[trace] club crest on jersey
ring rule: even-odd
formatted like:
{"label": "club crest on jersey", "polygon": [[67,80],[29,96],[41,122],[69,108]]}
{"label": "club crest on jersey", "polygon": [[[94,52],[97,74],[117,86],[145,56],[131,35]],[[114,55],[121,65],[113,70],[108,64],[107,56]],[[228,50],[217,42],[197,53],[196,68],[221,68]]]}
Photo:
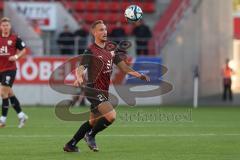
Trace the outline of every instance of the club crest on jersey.
{"label": "club crest on jersey", "polygon": [[9,46],[12,45],[13,41],[12,40],[8,40],[7,43]]}
{"label": "club crest on jersey", "polygon": [[115,55],[115,52],[113,51],[110,52],[112,57],[116,56]]}

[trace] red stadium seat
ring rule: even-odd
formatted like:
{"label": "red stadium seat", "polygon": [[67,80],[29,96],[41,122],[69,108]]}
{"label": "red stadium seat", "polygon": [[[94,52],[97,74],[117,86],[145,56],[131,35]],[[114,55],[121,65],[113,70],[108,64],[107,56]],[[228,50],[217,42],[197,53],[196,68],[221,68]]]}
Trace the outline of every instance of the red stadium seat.
{"label": "red stadium seat", "polygon": [[91,23],[95,21],[96,21],[96,17],[95,14],[89,13],[88,13],[83,17],[86,22]]}
{"label": "red stadium seat", "polygon": [[74,16],[78,22],[79,21],[83,20],[86,21],[88,23],[86,20],[86,17],[88,13],[84,12],[76,12],[75,11]]}
{"label": "red stadium seat", "polygon": [[0,1],[0,10],[3,10],[4,8],[4,1]]}
{"label": "red stadium seat", "polygon": [[139,2],[138,0],[134,1],[132,3],[128,2],[129,1],[123,3],[124,6],[123,7],[124,9],[130,5],[133,4],[137,5],[142,8],[143,12],[147,13],[151,13],[155,11],[155,3],[154,3],[150,1]]}
{"label": "red stadium seat", "polygon": [[86,8],[85,9],[89,11],[94,11],[98,10],[98,3],[95,1],[89,1],[87,2],[86,3]]}
{"label": "red stadium seat", "polygon": [[124,10],[133,3],[126,1],[128,2],[123,2],[122,5],[122,9]]}
{"label": "red stadium seat", "polygon": [[119,19],[122,23],[127,23],[127,21],[124,15],[122,14],[120,14]]}
{"label": "red stadium seat", "polygon": [[98,7],[98,11],[107,11],[108,9],[109,6],[110,8],[109,3],[107,3],[99,1]]}
{"label": "red stadium seat", "polygon": [[110,11],[119,11],[121,8],[121,3],[118,2],[120,1],[111,1],[113,2],[108,2],[110,7],[109,8]]}
{"label": "red stadium seat", "polygon": [[110,14],[109,15],[109,22],[115,24],[118,20],[119,22],[119,16],[120,18],[119,13],[112,13]]}
{"label": "red stadium seat", "polygon": [[[97,1],[78,1],[74,3],[75,2],[73,2],[75,6],[75,9],[78,11],[88,11],[92,12],[90,11],[95,11],[99,10],[99,5]],[[105,9],[107,9],[106,7]]]}
{"label": "red stadium seat", "polygon": [[[141,0],[141,4],[142,3],[155,3],[155,0]],[[133,4],[137,4],[136,3],[140,2],[140,0],[131,0],[132,5]],[[123,0],[126,1],[130,1],[128,0]]]}
{"label": "red stadium seat", "polygon": [[79,2],[75,2],[73,7],[74,7],[75,10],[80,11],[85,11],[86,9],[86,2],[84,1],[77,1]]}
{"label": "red stadium seat", "polygon": [[70,9],[75,8],[72,6],[74,6],[72,2],[67,1],[63,1],[62,3],[66,9]]}
{"label": "red stadium seat", "polygon": [[144,8],[144,12],[151,13],[153,13],[155,10],[155,4],[153,3],[145,3],[144,6],[143,10]]}
{"label": "red stadium seat", "polygon": [[96,19],[105,21],[106,22],[110,21],[109,20],[109,14],[105,12],[98,12],[96,16]]}

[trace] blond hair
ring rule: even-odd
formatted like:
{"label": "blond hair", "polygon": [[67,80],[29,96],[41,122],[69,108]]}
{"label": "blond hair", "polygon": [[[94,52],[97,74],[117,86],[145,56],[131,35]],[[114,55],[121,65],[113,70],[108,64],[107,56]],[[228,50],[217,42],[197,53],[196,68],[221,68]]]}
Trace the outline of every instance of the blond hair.
{"label": "blond hair", "polygon": [[104,24],[104,21],[102,20],[96,20],[98,21],[94,21],[91,26],[92,31],[98,24]]}
{"label": "blond hair", "polygon": [[5,22],[10,22],[10,19],[7,17],[3,17],[2,19],[1,17],[0,23]]}

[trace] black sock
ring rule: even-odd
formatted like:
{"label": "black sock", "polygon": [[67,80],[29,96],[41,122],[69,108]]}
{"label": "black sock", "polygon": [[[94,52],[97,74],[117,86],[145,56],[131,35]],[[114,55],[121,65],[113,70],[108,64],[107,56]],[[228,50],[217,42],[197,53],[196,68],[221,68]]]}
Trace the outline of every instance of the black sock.
{"label": "black sock", "polygon": [[96,124],[93,128],[89,134],[90,136],[95,137],[96,134],[101,131],[105,129],[110,125],[112,124],[112,123],[108,121],[105,117],[103,117],[99,119]]}
{"label": "black sock", "polygon": [[20,113],[22,111],[20,105],[20,104],[18,100],[15,96],[11,96],[13,97],[10,97],[10,101],[13,107],[17,113]]}
{"label": "black sock", "polygon": [[9,103],[8,98],[4,98],[6,99],[2,99],[2,116],[7,117],[8,110],[9,106]]}
{"label": "black sock", "polygon": [[73,146],[74,146],[85,136],[86,132],[90,131],[92,128],[88,120],[87,122],[83,123],[79,129],[75,134],[73,138],[66,144]]}

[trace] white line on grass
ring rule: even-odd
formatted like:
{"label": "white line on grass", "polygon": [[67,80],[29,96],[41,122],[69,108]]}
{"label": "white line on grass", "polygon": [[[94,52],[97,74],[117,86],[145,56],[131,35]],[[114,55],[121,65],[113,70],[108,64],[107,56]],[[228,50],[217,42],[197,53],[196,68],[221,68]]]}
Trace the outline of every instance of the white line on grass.
{"label": "white line on grass", "polygon": [[[126,124],[122,125],[123,124],[117,124],[112,127],[132,128],[146,128],[158,126],[159,127],[168,127],[170,128],[175,127],[179,128],[180,127],[190,128],[195,127],[213,127],[217,128],[224,127],[228,128],[230,127],[234,128],[239,126],[235,125],[228,125],[230,124],[222,125],[214,125],[216,124],[210,125],[195,125],[189,124],[191,125],[181,124],[177,124],[179,123],[173,124],[174,123],[166,124],[161,123],[157,124],[143,125],[130,124]],[[59,125],[48,125],[34,126],[30,126],[28,127],[35,128],[73,128],[77,126],[78,125],[70,125],[63,124]],[[17,128],[17,125],[8,125],[7,128]]]}
{"label": "white line on grass", "polygon": [[[104,135],[98,135],[101,137],[199,137],[216,136],[240,136],[240,133],[232,133],[222,134],[208,133],[205,133],[201,134],[167,134],[135,134],[137,135],[131,134],[122,134]],[[16,135],[18,134],[14,135],[10,134],[8,135],[0,135],[0,138],[57,138],[70,137],[73,135]]]}

